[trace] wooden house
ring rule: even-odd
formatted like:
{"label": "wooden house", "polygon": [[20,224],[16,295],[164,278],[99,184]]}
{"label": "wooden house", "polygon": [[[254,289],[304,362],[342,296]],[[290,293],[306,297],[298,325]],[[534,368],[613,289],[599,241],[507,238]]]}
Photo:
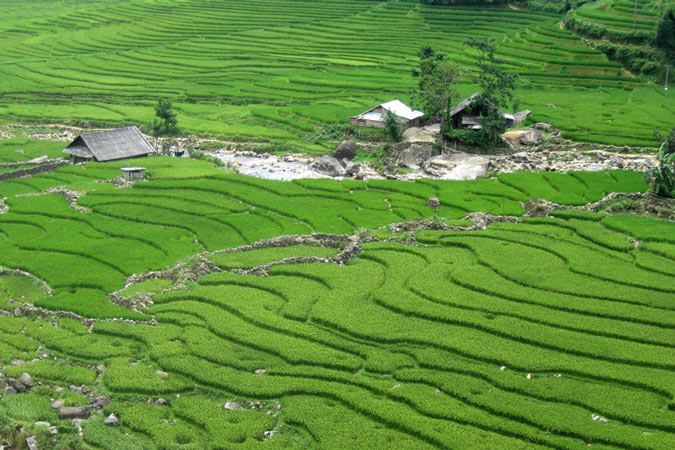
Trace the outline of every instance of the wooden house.
{"label": "wooden house", "polygon": [[155,151],[136,126],[132,126],[119,129],[90,133],[86,133],[79,136],[62,151],[70,156],[70,162],[75,164],[80,162],[95,161],[101,162],[143,157],[156,153]]}
{"label": "wooden house", "polygon": [[388,111],[392,112],[399,120],[403,129],[419,126],[421,117],[423,117],[425,113],[414,110],[399,100],[396,99],[389,102],[383,103],[359,115],[351,117],[350,122],[352,125],[364,127],[384,128],[385,124],[385,116]]}
{"label": "wooden house", "polygon": [[[451,109],[450,114],[452,128],[463,130],[478,130],[482,128],[482,121],[478,110],[473,107],[473,103],[480,94],[477,92],[459,103]],[[504,113],[500,110],[499,112],[504,119],[506,127],[509,128],[513,127],[515,122],[515,118],[513,114]]]}

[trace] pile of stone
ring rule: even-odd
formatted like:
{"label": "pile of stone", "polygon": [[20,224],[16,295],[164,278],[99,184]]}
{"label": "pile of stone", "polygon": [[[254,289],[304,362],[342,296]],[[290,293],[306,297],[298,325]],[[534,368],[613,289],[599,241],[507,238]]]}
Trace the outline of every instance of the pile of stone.
{"label": "pile of stone", "polygon": [[4,395],[12,395],[25,393],[35,386],[36,384],[28,373],[24,372],[20,376],[18,380],[13,378],[5,378],[4,374],[0,374],[0,387],[3,391]]}
{"label": "pile of stone", "polygon": [[341,143],[335,150],[332,156],[323,156],[316,159],[310,164],[310,168],[318,173],[334,177],[353,177],[358,178],[361,166],[358,164],[352,163],[352,159],[356,156],[356,142],[349,140]]}

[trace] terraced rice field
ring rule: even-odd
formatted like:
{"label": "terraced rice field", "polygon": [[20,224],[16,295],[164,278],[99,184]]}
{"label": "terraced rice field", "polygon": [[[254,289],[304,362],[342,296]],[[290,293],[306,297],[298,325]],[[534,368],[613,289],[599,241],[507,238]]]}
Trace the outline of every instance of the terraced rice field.
{"label": "terraced rice field", "polygon": [[468,81],[477,57],[462,44],[469,37],[496,37],[500,55],[509,61],[510,69],[521,76],[517,94],[522,108],[532,109],[537,120],[550,121],[572,138],[622,145],[654,145],[653,128],[666,132],[675,120],[675,102],[644,78],[633,77],[598,51],[588,48],[579,37],[560,29],[560,16],[524,10],[458,7],[444,8],[425,6],[414,0],[367,1],[363,0],[278,1],[118,0],[56,2],[48,0],[5,0],[0,6],[0,119],[5,122],[83,121],[91,124],[150,123],[156,98],[163,96],[173,98],[179,111],[179,125],[186,131],[223,136],[231,139],[290,144],[306,151],[323,152],[327,143],[305,138],[318,128],[333,123],[345,123],[349,116],[397,96],[406,102],[416,81],[410,74],[422,46],[431,44],[467,70],[460,89],[466,95],[476,90]]}
{"label": "terraced rice field", "polygon": [[[58,419],[48,404],[59,397],[68,405],[87,405],[87,397],[70,391],[56,392],[54,386],[84,385],[112,398],[104,414],[116,413],[123,427],[106,427],[96,413],[82,424],[84,448],[110,449],[363,448],[576,448],[665,449],[675,446],[673,382],[675,224],[651,218],[560,210],[555,216],[492,224],[485,230],[454,229],[392,234],[381,226],[436,214],[425,205],[430,196],[440,197],[437,225],[470,226],[465,214],[477,211],[521,217],[523,202],[538,196],[568,206],[597,201],[610,192],[642,192],[641,175],[629,172],[513,174],[470,182],[432,181],[418,182],[331,180],[265,181],[228,173],[205,162],[155,157],[143,161],[150,178],[124,190],[104,181],[118,176],[120,163],[61,167],[53,173],[0,183],[9,211],[0,215],[0,267],[25,270],[47,284],[35,284],[24,276],[0,276],[0,309],[11,309],[25,301],[51,311],[70,311],[97,321],[89,328],[73,318],[0,317],[0,358],[3,366],[16,357],[32,363],[3,369],[11,378],[27,372],[44,385],[27,394],[0,397],[0,423],[29,423],[41,419],[60,426],[60,439],[79,439],[72,422]],[[330,261],[350,243],[347,237],[304,241],[302,246],[250,246],[279,235],[312,233],[360,236],[360,251],[342,265]],[[80,193],[74,210],[60,193],[31,195],[59,185]],[[152,300],[134,311],[113,303],[107,295],[114,291],[131,302]],[[181,264],[123,289],[128,276],[168,268],[182,260]],[[138,323],[105,320],[113,317],[133,319]]]}

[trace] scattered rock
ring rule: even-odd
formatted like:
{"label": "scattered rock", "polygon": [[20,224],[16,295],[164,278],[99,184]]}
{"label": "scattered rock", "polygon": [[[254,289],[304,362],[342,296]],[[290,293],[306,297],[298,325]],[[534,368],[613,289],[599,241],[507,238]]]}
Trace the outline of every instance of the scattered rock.
{"label": "scattered rock", "polygon": [[224,406],[225,409],[233,411],[238,411],[246,409],[240,404],[236,402],[226,402]]}
{"label": "scattered rock", "polygon": [[548,131],[552,128],[551,124],[544,122],[539,122],[534,125],[534,127],[535,129],[543,131]]}
{"label": "scattered rock", "polygon": [[268,430],[270,431],[266,431],[263,433],[264,439],[262,440],[266,440],[273,437],[277,432],[277,430]]}
{"label": "scattered rock", "polygon": [[591,417],[593,421],[597,421],[601,423],[608,423],[608,419],[605,418],[596,414],[592,414]]}
{"label": "scattered rock", "polygon": [[323,156],[316,159],[310,164],[310,168],[320,173],[333,177],[342,176],[346,173],[345,169],[336,158],[329,156]]}
{"label": "scattered rock", "polygon": [[104,423],[104,425],[109,426],[118,427],[121,425],[120,421],[114,414],[110,414],[109,416],[105,418]]}
{"label": "scattered rock", "polygon": [[169,374],[166,372],[159,370],[158,369],[155,373],[156,375],[164,377],[168,377]]}
{"label": "scattered rock", "polygon": [[490,162],[489,158],[481,156],[468,154],[459,152],[446,154],[433,157],[424,162],[422,166],[425,172],[441,179],[457,180],[472,179],[486,175]]}
{"label": "scattered rock", "polygon": [[25,386],[28,388],[34,387],[35,383],[31,377],[30,374],[23,372],[20,377],[20,382]]}
{"label": "scattered rock", "polygon": [[425,143],[415,143],[408,146],[400,152],[397,162],[397,166],[412,168],[418,168],[427,160],[435,156],[439,155],[439,151],[435,149],[432,145]]}
{"label": "scattered rock", "polygon": [[153,403],[158,406],[163,406],[168,404],[168,401],[163,398],[159,398]]}
{"label": "scattered rock", "polygon": [[59,433],[58,428],[56,426],[52,426],[48,429],[48,433],[51,435],[55,435]]}
{"label": "scattered rock", "polygon": [[528,131],[520,135],[520,143],[524,145],[536,145],[542,142],[543,138],[543,134],[538,130],[531,130],[533,131]]}
{"label": "scattered rock", "polygon": [[62,399],[58,399],[51,404],[51,409],[55,411],[58,411],[64,404],[64,400]]}
{"label": "scattered rock", "polygon": [[546,104],[545,107],[548,108],[556,108],[558,107],[554,104]]}
{"label": "scattered rock", "polygon": [[506,370],[506,366],[501,366],[500,369],[500,371],[504,371]]}
{"label": "scattered rock", "polygon": [[26,364],[25,361],[18,359],[12,359],[11,364],[13,366],[23,366]]}
{"label": "scattered rock", "polygon": [[27,388],[24,384],[17,380],[12,378],[8,378],[8,383],[17,393],[21,393],[26,392]]}
{"label": "scattered rock", "polygon": [[622,169],[624,166],[624,159],[618,156],[614,155],[612,155],[609,159],[609,165],[616,168]]}
{"label": "scattered rock", "polygon": [[17,394],[17,392],[13,387],[9,386],[7,386],[4,391],[4,395],[12,395]]}
{"label": "scattered rock", "polygon": [[100,375],[102,373],[106,370],[106,366],[104,365],[97,365],[95,369],[98,374]]}
{"label": "scattered rock", "polygon": [[352,140],[347,140],[340,143],[333,153],[333,157],[338,160],[346,159],[351,161],[355,157],[356,147],[356,143]]}
{"label": "scattered rock", "polygon": [[426,206],[434,209],[438,209],[441,205],[439,198],[435,197],[430,197]]}
{"label": "scattered rock", "polygon": [[528,379],[532,379],[532,374],[530,373],[528,373],[526,377]]}
{"label": "scattered rock", "polygon": [[81,386],[77,386],[71,385],[70,387],[69,385],[69,390],[75,393],[82,394],[86,393],[85,392],[85,388],[87,388],[83,385]]}
{"label": "scattered rock", "polygon": [[345,175],[348,176],[357,176],[359,173],[361,168],[360,164],[349,162],[345,166],[346,172],[345,170]]}
{"label": "scattered rock", "polygon": [[87,419],[90,415],[90,406],[82,406],[80,407],[67,407],[59,409],[58,417],[61,419]]}
{"label": "scattered rock", "polygon": [[76,429],[79,435],[80,434],[81,436],[82,432],[82,429],[81,424],[83,419],[75,418],[77,419],[73,419],[72,422],[73,425]]}
{"label": "scattered rock", "polygon": [[111,399],[108,397],[97,397],[93,399],[90,402],[89,406],[94,409],[98,410],[101,409],[107,405],[111,403]]}
{"label": "scattered rock", "polygon": [[263,375],[268,371],[265,369],[258,369],[253,372],[257,375]]}
{"label": "scattered rock", "polygon": [[52,425],[48,422],[43,421],[39,421],[34,423],[35,427],[42,427],[46,429],[49,429],[51,426]]}
{"label": "scattered rock", "polygon": [[38,450],[37,439],[37,437],[35,436],[31,436],[26,439],[26,444],[29,450]]}

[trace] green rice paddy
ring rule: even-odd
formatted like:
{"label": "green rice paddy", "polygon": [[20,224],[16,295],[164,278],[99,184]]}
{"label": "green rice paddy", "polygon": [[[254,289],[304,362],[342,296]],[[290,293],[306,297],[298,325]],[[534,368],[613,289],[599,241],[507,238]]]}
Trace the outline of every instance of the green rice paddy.
{"label": "green rice paddy", "polygon": [[[675,446],[673,383],[675,225],[671,222],[635,216],[563,210],[548,218],[521,219],[519,223],[494,223],[483,231],[423,231],[389,242],[388,224],[437,215],[425,202],[433,195],[442,201],[438,214],[454,226],[470,226],[464,216],[474,211],[522,216],[522,203],[538,196],[568,206],[597,201],[610,192],[640,192],[646,189],[637,172],[518,173],[474,181],[422,181],[418,182],[333,180],[266,181],[234,174],[202,161],[157,157],[144,160],[150,179],[123,190],[105,181],[119,176],[122,162],[62,167],[51,173],[0,183],[9,211],[0,215],[0,267],[28,271],[52,289],[49,295],[25,277],[0,275],[0,310],[26,303],[97,319],[91,328],[72,318],[0,317],[0,360],[8,377],[27,372],[43,385],[26,394],[0,397],[0,422],[9,424],[47,421],[60,427],[59,441],[96,449],[379,448],[578,448],[663,449]],[[380,240],[361,244],[361,251],[344,265],[307,258],[332,258],[341,248],[301,245],[258,248],[249,244],[283,235],[320,233],[355,234]],[[54,388],[83,385],[113,399],[101,415],[83,421],[81,439],[70,421],[58,419],[48,405],[61,397],[67,406],[86,405],[86,396]],[[123,297],[153,299],[136,311],[114,304],[108,295],[123,288],[128,276],[163,271],[120,292]],[[27,195],[60,185],[81,194],[74,210],[61,194]],[[183,282],[179,274],[208,261],[212,272]],[[121,428],[104,427],[102,418],[113,413],[121,420]],[[267,273],[242,273],[265,264]],[[23,366],[8,366],[13,358],[30,362]],[[269,264],[301,256],[291,264]],[[115,321],[111,318],[135,319],[138,323]]]}
{"label": "green rice paddy", "polygon": [[[87,1],[7,0],[0,5],[0,120],[6,123],[64,122],[98,125],[152,122],[152,105],[162,96],[174,99],[180,125],[185,131],[244,141],[287,143],[305,151],[322,152],[332,143],[303,139],[319,127],[334,123],[345,123],[350,116],[395,97],[407,101],[416,80],[409,75],[417,63],[417,53],[422,46],[431,44],[467,70],[459,89],[466,95],[476,90],[468,81],[476,56],[462,44],[469,37],[495,37],[501,56],[509,61],[509,69],[521,76],[517,93],[521,108],[532,109],[535,120],[551,122],[569,138],[621,145],[656,145],[652,130],[666,132],[675,120],[675,101],[647,79],[629,75],[618,63],[609,61],[600,51],[588,48],[580,37],[560,28],[560,15],[503,8],[437,7],[422,5],[416,0],[367,1],[363,0],[278,1],[118,0]],[[578,13],[594,21],[600,10],[582,7]],[[613,9],[626,6],[618,1]]]}

